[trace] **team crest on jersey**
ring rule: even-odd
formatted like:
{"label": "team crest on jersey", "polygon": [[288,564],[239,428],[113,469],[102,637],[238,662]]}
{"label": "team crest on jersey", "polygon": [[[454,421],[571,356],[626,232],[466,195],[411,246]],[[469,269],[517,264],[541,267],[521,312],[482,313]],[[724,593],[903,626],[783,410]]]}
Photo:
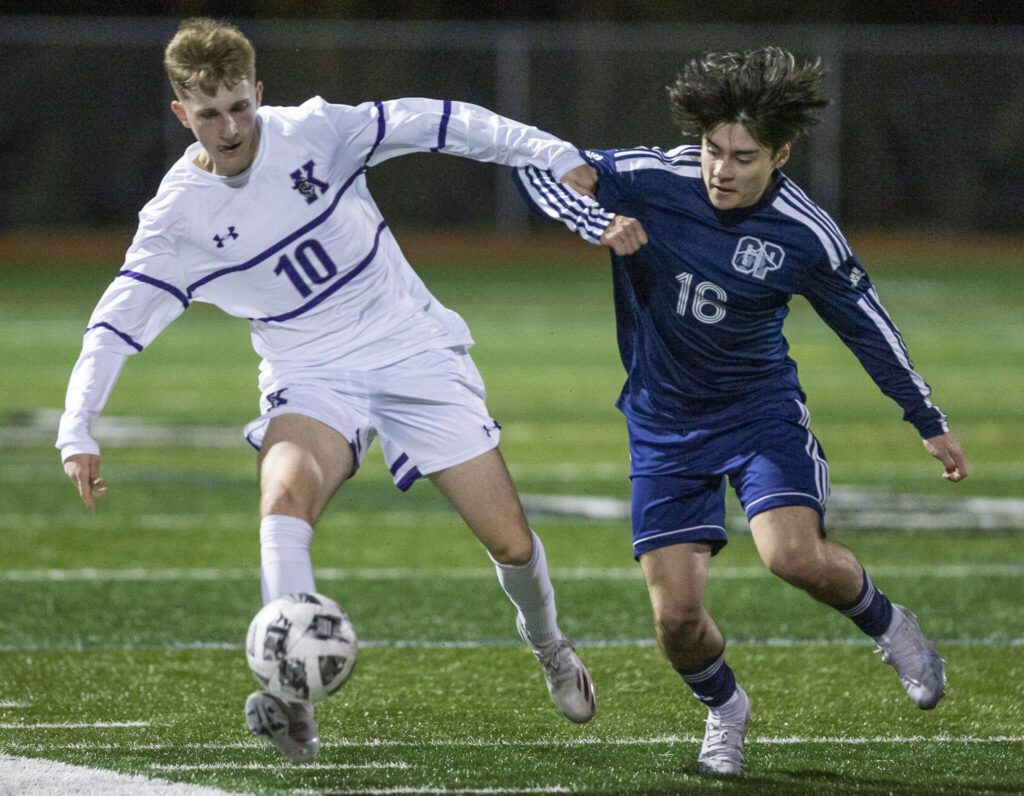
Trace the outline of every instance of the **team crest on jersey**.
{"label": "team crest on jersey", "polygon": [[739,242],[732,259],[732,266],[741,273],[749,274],[763,280],[768,272],[776,270],[780,268],[785,257],[785,250],[779,245],[750,236],[744,236]]}
{"label": "team crest on jersey", "polygon": [[303,196],[308,204],[312,203],[328,189],[328,184],[316,178],[313,173],[315,165],[313,159],[289,174],[293,181],[292,187]]}

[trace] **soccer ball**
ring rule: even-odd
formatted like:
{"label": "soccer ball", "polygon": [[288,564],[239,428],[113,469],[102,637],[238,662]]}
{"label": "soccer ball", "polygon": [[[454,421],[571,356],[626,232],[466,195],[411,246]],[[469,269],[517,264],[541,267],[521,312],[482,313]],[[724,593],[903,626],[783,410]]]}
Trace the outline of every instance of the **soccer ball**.
{"label": "soccer ball", "polygon": [[335,601],[318,593],[296,593],[283,596],[268,603],[253,618],[247,634],[246,653],[248,664],[254,675],[264,689],[286,701],[317,702],[336,692],[346,681],[352,672],[357,656],[357,637],[350,619]]}

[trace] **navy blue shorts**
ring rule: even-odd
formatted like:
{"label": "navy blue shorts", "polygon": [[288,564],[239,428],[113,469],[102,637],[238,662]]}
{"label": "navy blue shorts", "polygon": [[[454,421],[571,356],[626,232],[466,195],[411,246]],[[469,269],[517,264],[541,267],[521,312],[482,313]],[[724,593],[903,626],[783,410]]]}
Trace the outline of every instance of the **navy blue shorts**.
{"label": "navy blue shorts", "polygon": [[808,506],[818,512],[824,536],[824,514],[829,489],[828,466],[823,451],[809,428],[809,412],[798,399],[755,405],[750,411],[732,413],[712,428],[672,430],[643,424],[628,418],[631,459],[633,546],[634,558],[650,550],[686,542],[710,543],[714,555],[726,544],[725,521],[725,478],[735,491],[749,519],[760,512],[784,506]]}

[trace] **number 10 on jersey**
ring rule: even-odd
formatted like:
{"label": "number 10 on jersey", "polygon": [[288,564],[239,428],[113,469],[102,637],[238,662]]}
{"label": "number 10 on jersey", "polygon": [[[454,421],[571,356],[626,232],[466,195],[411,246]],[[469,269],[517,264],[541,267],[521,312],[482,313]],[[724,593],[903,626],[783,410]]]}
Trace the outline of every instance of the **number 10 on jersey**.
{"label": "number 10 on jersey", "polygon": [[322,284],[337,274],[337,268],[322,245],[315,238],[301,242],[295,249],[292,256],[285,255],[281,256],[274,270],[275,274],[286,276],[298,291],[302,297],[308,297],[313,291],[310,285]]}

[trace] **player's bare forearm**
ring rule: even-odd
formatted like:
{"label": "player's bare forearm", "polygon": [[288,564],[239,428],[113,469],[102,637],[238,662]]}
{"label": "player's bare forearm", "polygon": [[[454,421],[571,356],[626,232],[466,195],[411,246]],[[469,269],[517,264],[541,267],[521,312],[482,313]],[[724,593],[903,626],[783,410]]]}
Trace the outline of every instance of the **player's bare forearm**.
{"label": "player's bare forearm", "polygon": [[642,225],[637,219],[617,215],[602,235],[600,240],[601,244],[610,247],[616,255],[623,256],[631,255],[648,242],[647,234]]}
{"label": "player's bare forearm", "polygon": [[85,506],[92,512],[96,512],[96,501],[107,493],[104,480],[99,476],[99,456],[88,454],[75,454],[68,457],[64,462],[64,471],[77,490]]}
{"label": "player's bare forearm", "polygon": [[924,445],[928,452],[942,463],[944,468],[943,477],[952,482],[959,482],[968,476],[968,463],[960,442],[951,431],[940,435],[922,440]]}

